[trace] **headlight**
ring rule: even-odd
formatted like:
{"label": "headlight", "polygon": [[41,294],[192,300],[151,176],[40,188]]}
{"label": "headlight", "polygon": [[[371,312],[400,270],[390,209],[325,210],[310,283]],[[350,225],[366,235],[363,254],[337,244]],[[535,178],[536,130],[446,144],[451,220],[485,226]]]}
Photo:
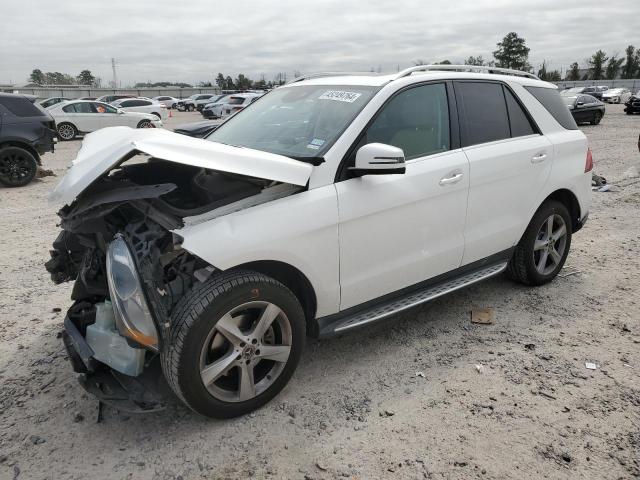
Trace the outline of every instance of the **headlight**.
{"label": "headlight", "polygon": [[108,248],[106,259],[108,285],[116,319],[116,325],[120,333],[142,345],[156,351],[158,350],[158,334],[145,297],[132,255],[125,241],[121,236],[117,236],[111,243]]}

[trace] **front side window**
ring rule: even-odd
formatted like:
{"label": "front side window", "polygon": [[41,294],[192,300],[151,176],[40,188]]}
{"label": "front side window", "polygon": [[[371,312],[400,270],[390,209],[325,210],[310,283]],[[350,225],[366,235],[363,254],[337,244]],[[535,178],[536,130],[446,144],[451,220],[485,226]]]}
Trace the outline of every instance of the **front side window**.
{"label": "front side window", "polygon": [[371,143],[381,143],[395,146],[402,149],[407,160],[418,158],[450,149],[450,136],[448,102],[445,84],[427,84],[408,89],[397,94],[386,104],[366,130],[364,137],[359,146]]}
{"label": "front side window", "polygon": [[95,103],[95,108],[98,113],[109,113],[113,114],[117,113],[117,109],[110,105],[105,104],[101,103]]}
{"label": "front side window", "polygon": [[463,146],[467,146],[485,143],[510,138],[511,134],[506,104],[501,84],[481,82],[456,82],[455,87],[461,119],[460,123]]}
{"label": "front side window", "polygon": [[229,119],[205,139],[238,147],[246,147],[278,154],[301,160],[319,158],[327,151],[377,91],[380,87],[345,85],[294,85],[275,89]]}
{"label": "front side window", "polygon": [[63,107],[63,111],[70,113],[96,113],[96,109],[94,108],[94,104],[87,102],[80,102],[72,104]]}

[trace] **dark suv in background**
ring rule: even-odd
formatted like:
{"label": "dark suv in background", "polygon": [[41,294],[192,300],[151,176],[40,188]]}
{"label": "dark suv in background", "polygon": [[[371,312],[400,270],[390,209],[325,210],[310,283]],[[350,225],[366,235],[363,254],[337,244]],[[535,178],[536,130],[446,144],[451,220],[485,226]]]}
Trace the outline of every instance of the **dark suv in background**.
{"label": "dark suv in background", "polygon": [[56,135],[54,120],[44,109],[34,103],[36,97],[29,97],[24,95],[0,93],[0,184],[9,187],[17,187],[26,185],[33,180],[41,161],[40,156],[49,151],[53,152]]}

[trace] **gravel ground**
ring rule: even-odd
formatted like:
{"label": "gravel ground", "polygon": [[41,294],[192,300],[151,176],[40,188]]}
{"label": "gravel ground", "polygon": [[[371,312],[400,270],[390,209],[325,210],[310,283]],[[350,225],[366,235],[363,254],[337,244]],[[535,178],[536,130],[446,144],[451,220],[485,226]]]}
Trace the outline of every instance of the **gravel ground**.
{"label": "gravel ground", "polygon": [[[162,413],[134,417],[105,408],[103,423],[96,423],[98,403],[78,386],[58,336],[72,285],[54,286],[43,267],[50,245],[57,233],[55,209],[45,200],[79,147],[80,141],[63,143],[43,161],[58,177],[45,177],[21,189],[0,189],[0,359],[0,479],[50,479],[307,478],[404,478],[491,479],[514,478],[640,478],[640,209],[640,178],[624,176],[630,167],[639,167],[640,157],[636,144],[640,128],[640,116],[624,116],[621,106],[609,106],[601,125],[583,127],[594,153],[596,171],[614,184],[611,192],[595,194],[590,221],[575,238],[565,270],[551,285],[527,289],[500,276],[407,312],[385,324],[327,341],[309,340],[300,365],[290,384],[274,401],[251,415],[228,421],[206,420],[174,402]],[[494,307],[494,325],[470,324],[471,308]],[[169,127],[201,118],[196,113],[177,113],[168,122]],[[599,363],[598,370],[585,369],[585,360]]]}

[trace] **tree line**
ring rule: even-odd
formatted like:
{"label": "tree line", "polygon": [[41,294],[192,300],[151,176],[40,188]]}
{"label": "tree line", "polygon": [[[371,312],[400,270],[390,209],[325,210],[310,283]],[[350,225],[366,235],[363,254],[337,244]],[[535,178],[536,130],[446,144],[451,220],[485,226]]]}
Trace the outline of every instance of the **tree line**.
{"label": "tree line", "polygon": [[[543,80],[555,82],[563,80],[569,81],[615,79],[619,77],[625,79],[640,77],[640,49],[636,49],[632,44],[626,47],[624,57],[616,53],[609,55],[600,49],[584,61],[585,68],[581,68],[578,61],[569,65],[563,78],[562,72],[556,69],[549,70],[545,59],[536,74]],[[497,45],[497,49],[492,52],[493,60],[485,61],[482,56],[470,56],[463,62],[467,65],[490,66],[513,69],[534,73],[535,69],[529,62],[530,48],[526,45],[526,41],[515,32],[509,32]],[[85,85],[100,88],[100,79],[93,76],[90,70],[83,70],[76,76],[58,72],[43,72],[39,69],[34,69],[30,75],[29,80],[40,85]],[[243,74],[239,74],[235,79],[228,75],[219,72],[214,80],[216,86],[224,90],[238,90],[271,88],[286,83],[287,73],[278,73],[271,81],[266,81],[263,75],[260,80],[253,80]],[[144,82],[135,84],[135,88],[154,87],[193,87],[189,84],[169,82]],[[215,86],[211,81],[201,82],[196,86],[205,88]],[[415,66],[428,63],[423,60],[415,60]],[[442,60],[439,64],[451,64],[450,60]],[[293,77],[300,76],[300,72],[295,71]]]}

